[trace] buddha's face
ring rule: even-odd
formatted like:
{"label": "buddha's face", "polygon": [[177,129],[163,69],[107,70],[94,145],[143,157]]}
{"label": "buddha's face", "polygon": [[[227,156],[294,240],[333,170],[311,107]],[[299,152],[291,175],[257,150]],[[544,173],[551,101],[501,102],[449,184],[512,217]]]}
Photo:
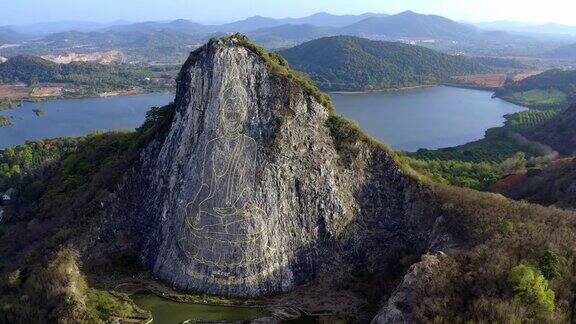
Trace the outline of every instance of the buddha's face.
{"label": "buddha's face", "polygon": [[247,115],[247,98],[246,91],[240,87],[232,87],[223,92],[223,103],[220,109],[220,128],[222,133],[227,134],[239,133],[243,130]]}

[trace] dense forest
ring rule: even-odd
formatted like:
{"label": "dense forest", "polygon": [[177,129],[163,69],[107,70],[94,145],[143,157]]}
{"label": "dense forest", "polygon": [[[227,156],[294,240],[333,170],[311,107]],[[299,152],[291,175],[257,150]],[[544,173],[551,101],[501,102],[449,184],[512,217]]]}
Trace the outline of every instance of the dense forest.
{"label": "dense forest", "polygon": [[89,136],[74,138],[63,138],[35,141],[13,147],[9,147],[0,151],[0,192],[7,190],[10,187],[17,187],[25,180],[29,177],[37,175],[47,163],[57,160],[66,154],[75,150],[80,143],[94,135],[87,135]]}
{"label": "dense forest", "polygon": [[497,91],[497,96],[512,102],[531,107],[544,109],[553,108],[565,108],[576,100],[576,70],[566,70],[553,69],[527,78],[517,82],[509,82],[501,89]]}
{"label": "dense forest", "polygon": [[12,57],[0,65],[0,83],[12,83],[21,82],[30,85],[41,83],[67,83],[84,87],[93,92],[100,92],[137,87],[151,89],[171,87],[172,81],[164,79],[155,79],[155,72],[148,67],[143,65],[115,64],[108,65],[86,62],[74,62],[67,64],[58,64],[35,56],[23,55]]}
{"label": "dense forest", "polygon": [[349,90],[353,91],[366,90],[398,88],[423,85],[435,84],[452,76],[485,72],[490,69],[470,59],[440,53],[421,47],[394,42],[383,42],[348,36],[338,36],[319,39],[279,52],[287,60],[293,68],[300,70],[308,74],[323,90]]}

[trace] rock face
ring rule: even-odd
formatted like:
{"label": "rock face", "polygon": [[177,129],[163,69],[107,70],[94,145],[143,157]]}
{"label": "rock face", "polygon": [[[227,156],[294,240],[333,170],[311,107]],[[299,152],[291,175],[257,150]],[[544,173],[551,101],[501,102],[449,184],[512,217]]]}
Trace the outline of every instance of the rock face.
{"label": "rock face", "polygon": [[414,299],[414,295],[418,293],[415,286],[425,286],[426,282],[431,281],[435,267],[437,267],[440,262],[437,256],[431,255],[425,255],[423,260],[413,265],[409,270],[396,290],[388,300],[377,316],[373,319],[372,324],[412,323],[416,322],[413,309],[416,305]]}
{"label": "rock face", "polygon": [[181,73],[174,105],[174,118],[165,135],[155,140],[142,150],[138,161],[127,175],[108,207],[110,219],[124,224],[112,228],[126,228],[136,240],[134,244],[145,262],[158,277],[180,288],[225,295],[252,296],[284,291],[313,278],[323,271],[382,268],[395,263],[406,253],[421,251],[428,243],[428,230],[433,222],[426,214],[419,186],[405,175],[387,152],[365,141],[356,142],[351,160],[344,160],[327,122],[333,113],[321,104],[300,84],[274,72],[262,57],[232,38],[225,41],[214,41],[192,54]]}

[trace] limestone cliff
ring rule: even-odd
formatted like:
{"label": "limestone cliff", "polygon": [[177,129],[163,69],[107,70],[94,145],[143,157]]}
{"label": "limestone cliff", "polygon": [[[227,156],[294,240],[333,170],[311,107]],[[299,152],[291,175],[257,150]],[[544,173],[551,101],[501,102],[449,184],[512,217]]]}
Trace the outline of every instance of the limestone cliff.
{"label": "limestone cliff", "polygon": [[433,222],[424,211],[423,196],[417,183],[406,175],[388,151],[374,143],[345,122],[341,126],[333,112],[319,101],[314,91],[283,70],[282,61],[272,62],[272,58],[245,44],[242,38],[231,37],[212,42],[193,53],[181,71],[171,121],[163,137],[156,139],[143,149],[137,162],[125,178],[108,206],[109,219],[113,220],[112,235],[119,235],[126,229],[137,238],[135,245],[146,264],[159,278],[181,288],[227,295],[252,296],[284,291],[313,278],[323,271],[385,268],[407,253],[422,251],[428,244],[428,230]]}

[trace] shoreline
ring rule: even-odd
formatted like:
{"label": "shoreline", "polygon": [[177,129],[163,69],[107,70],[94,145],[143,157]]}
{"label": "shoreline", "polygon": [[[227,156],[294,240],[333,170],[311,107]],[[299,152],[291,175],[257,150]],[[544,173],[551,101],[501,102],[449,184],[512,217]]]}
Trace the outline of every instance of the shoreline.
{"label": "shoreline", "polygon": [[498,88],[490,87],[478,85],[469,84],[453,83],[442,83],[441,85],[449,87],[457,88],[470,89],[484,91],[489,91],[494,93],[495,94],[497,89],[500,89]]}
{"label": "shoreline", "polygon": [[392,92],[409,90],[425,88],[430,88],[440,86],[443,84],[431,84],[429,85],[424,85],[405,87],[399,88],[377,89],[372,90],[350,91],[325,91],[326,93],[331,94],[367,94],[371,93]]}
{"label": "shoreline", "polygon": [[174,89],[171,90],[167,89],[158,89],[156,90],[134,91],[128,90],[124,90],[111,92],[107,92],[90,95],[66,96],[34,97],[29,97],[18,99],[7,99],[17,103],[16,106],[9,108],[4,108],[0,109],[0,112],[13,110],[21,108],[22,104],[27,103],[40,103],[44,102],[60,100],[77,99],[96,99],[101,98],[103,99],[116,97],[138,95],[144,94],[163,93],[174,93]]}

